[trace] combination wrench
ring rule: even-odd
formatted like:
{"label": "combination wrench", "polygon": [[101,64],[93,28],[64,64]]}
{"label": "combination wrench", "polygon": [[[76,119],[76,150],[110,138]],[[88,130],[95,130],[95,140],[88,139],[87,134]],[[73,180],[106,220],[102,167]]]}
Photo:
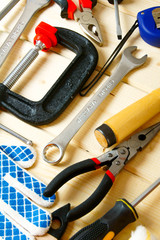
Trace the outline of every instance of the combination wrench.
{"label": "combination wrench", "polygon": [[0,67],[1,67],[8,55],[14,45],[24,30],[35,13],[39,10],[45,7],[49,4],[51,0],[27,0],[27,2],[23,12],[21,16],[16,24],[5,41],[0,48]]}
{"label": "combination wrench", "polygon": [[[104,83],[102,85],[98,90],[88,102],[81,110],[76,116],[62,132],[55,138],[51,141],[44,147],[42,155],[44,160],[49,163],[56,164],[61,161],[67,146],[73,137],[81,127],[87,120],[96,109],[109,94],[115,87],[124,77],[124,76],[132,70],[144,64],[147,58],[147,55],[145,55],[141,58],[139,59],[133,56],[132,52],[138,48],[136,46],[132,46],[127,48],[126,48],[122,54],[122,56],[119,64],[115,71],[113,72],[112,76],[108,78],[108,80]],[[50,147],[54,147],[59,150],[59,155],[57,160],[50,161],[47,157],[47,153],[49,148],[52,148]]]}

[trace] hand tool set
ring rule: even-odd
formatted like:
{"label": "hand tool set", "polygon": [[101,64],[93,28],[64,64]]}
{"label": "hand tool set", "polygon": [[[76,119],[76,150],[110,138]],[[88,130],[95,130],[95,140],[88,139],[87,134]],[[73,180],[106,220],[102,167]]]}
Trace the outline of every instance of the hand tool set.
{"label": "hand tool set", "polygon": [[[82,161],[68,167],[61,172],[52,180],[44,191],[44,196],[50,197],[64,184],[71,179],[80,174],[88,172],[93,171],[105,165],[108,169],[105,174],[98,188],[94,191],[90,197],[78,206],[74,208],[70,209],[68,205],[65,206],[55,211],[55,216],[53,211],[52,215],[53,219],[58,218],[62,224],[61,229],[52,230],[53,236],[55,231],[56,237],[58,233],[58,239],[60,239],[65,230],[67,226],[65,223],[75,220],[83,216],[88,213],[92,210],[100,203],[112,186],[116,176],[132,158],[148,144],[160,130],[160,122],[146,129],[139,132],[134,135],[128,140],[120,144],[113,149],[96,158],[93,158]],[[65,208],[69,208],[68,212],[62,211],[62,209],[67,209]]]}
{"label": "hand tool set", "polygon": [[[121,111],[106,121],[94,131],[98,142],[105,148],[117,143],[118,145],[99,156],[81,161],[67,167],[58,174],[47,186],[24,169],[34,165],[36,157],[36,153],[33,147],[13,144],[0,144],[0,238],[10,240],[33,240],[37,236],[42,236],[47,233],[57,239],[61,239],[69,223],[82,217],[92,211],[104,198],[112,187],[116,177],[130,160],[150,142],[160,132],[160,122],[136,133],[133,133],[154,116],[160,112],[160,87]],[[98,58],[98,53],[94,45],[85,37],[69,29],[58,27],[54,27],[42,21],[35,29],[34,46],[23,58],[0,85],[0,107],[27,123],[37,126],[47,124],[56,119],[66,109],[78,92],[82,97],[90,90],[105,72],[133,32],[138,26],[141,38],[151,46],[160,47],[160,7],[154,7],[138,12],[136,21],[118,45],[102,68],[88,85],[86,83],[97,66]],[[147,54],[140,58],[136,58],[132,54],[138,47],[129,45],[122,53],[121,60],[112,75],[107,79],[62,132],[44,147],[42,157],[48,163],[56,164],[60,162],[70,141],[97,108],[118,84],[130,71],[143,65],[147,59]],[[48,52],[58,44],[76,53],[75,57],[41,100],[33,101],[10,90],[38,56],[40,51]],[[114,207],[102,217],[95,222],[77,232],[70,240],[97,240],[112,239],[128,224],[137,220],[138,215],[134,207],[160,184],[160,178],[147,189],[147,190],[131,203],[124,199],[118,199]],[[63,185],[76,176],[102,168],[106,171],[100,184],[90,196],[76,207],[71,208],[71,202],[51,212],[45,209],[51,207],[55,201],[55,194]],[[79,0],[79,10],[73,0],[54,0],[61,8],[61,17],[79,22],[82,29],[89,37],[102,47],[103,41],[101,31],[97,19],[93,16],[92,9],[97,5],[97,0]],[[34,15],[43,8],[49,6],[52,0],[26,0],[25,8],[20,18],[0,48],[0,67],[3,64],[14,45]],[[114,4],[117,28],[117,38],[121,39],[122,35],[117,5],[124,0],[108,0],[109,3]],[[12,0],[0,11],[0,21],[20,1]],[[1,124],[0,128],[10,133],[29,145],[33,142]],[[56,229],[51,226],[57,218],[60,222],[60,227]],[[52,147],[59,151],[58,159],[54,159],[54,151],[51,153]]]}

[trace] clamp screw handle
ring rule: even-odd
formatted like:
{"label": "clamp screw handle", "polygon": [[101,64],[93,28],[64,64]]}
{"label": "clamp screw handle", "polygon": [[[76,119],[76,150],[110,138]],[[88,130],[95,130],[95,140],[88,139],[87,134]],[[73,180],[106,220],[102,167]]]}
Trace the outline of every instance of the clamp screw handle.
{"label": "clamp screw handle", "polygon": [[39,51],[41,50],[43,51],[47,51],[52,47],[57,45],[57,39],[56,35],[57,29],[44,22],[42,22],[35,28],[36,35],[34,39],[35,48],[31,49],[24,57],[19,63],[8,76],[3,82],[4,85],[10,89],[11,89],[13,85],[17,82],[20,77],[31,64],[37,57],[39,55]]}
{"label": "clamp screw handle", "polygon": [[56,35],[57,29],[48,24],[44,22],[42,22],[36,27],[35,31],[36,35],[34,39],[34,45],[35,43],[35,46],[37,41],[41,41],[45,46],[45,49],[44,47],[43,51],[47,51],[52,47],[56,46],[57,44],[57,39]]}

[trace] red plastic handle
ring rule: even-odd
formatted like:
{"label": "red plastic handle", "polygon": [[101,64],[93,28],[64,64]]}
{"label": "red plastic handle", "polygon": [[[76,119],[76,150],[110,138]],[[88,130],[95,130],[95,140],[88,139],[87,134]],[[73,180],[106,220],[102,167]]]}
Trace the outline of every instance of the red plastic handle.
{"label": "red plastic handle", "polygon": [[93,7],[93,2],[90,0],[79,0],[79,5],[83,7],[84,8],[88,8],[92,9]]}
{"label": "red plastic handle", "polygon": [[36,41],[40,41],[45,44],[46,47],[42,50],[44,51],[48,51],[51,47],[53,47],[57,45],[57,38],[55,34],[56,34],[57,30],[55,27],[53,27],[50,25],[44,22],[42,22],[36,27],[35,31],[36,35],[34,38],[34,46],[36,43]]}

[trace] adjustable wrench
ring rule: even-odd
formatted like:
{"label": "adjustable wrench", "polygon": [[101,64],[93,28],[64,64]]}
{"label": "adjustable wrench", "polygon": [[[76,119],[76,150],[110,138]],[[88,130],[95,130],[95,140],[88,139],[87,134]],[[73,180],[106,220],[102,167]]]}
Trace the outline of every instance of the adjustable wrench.
{"label": "adjustable wrench", "polygon": [[1,67],[15,43],[22,33],[28,24],[32,17],[36,12],[49,4],[51,0],[27,0],[27,2],[24,10],[20,18],[5,41],[2,45],[0,49],[0,67]]}
{"label": "adjustable wrench", "polygon": [[[138,59],[131,54],[138,47],[134,46],[133,46],[126,48],[123,52],[121,60],[118,66],[112,75],[99,89],[82,109],[70,123],[60,134],[46,145],[43,150],[43,158],[46,162],[54,164],[57,164],[62,158],[64,154],[66,148],[68,144],[73,137],[81,127],[87,120],[96,109],[109,94],[114,88],[123,78],[127,73],[136,68],[144,64],[147,58],[147,55],[144,55],[142,58]],[[47,159],[47,150],[52,147],[54,147],[58,148],[59,152],[59,158],[56,160],[51,161]]]}

